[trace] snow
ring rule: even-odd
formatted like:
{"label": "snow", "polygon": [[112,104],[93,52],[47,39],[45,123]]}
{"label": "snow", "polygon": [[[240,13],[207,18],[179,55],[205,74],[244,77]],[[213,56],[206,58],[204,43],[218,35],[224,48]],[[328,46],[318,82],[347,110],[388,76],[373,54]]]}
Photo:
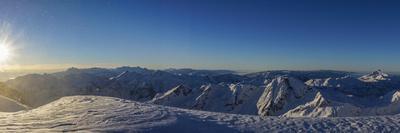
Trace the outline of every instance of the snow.
{"label": "snow", "polygon": [[376,70],[378,71],[375,71],[367,75],[365,75],[361,77],[360,76],[360,80],[362,80],[366,82],[375,82],[387,80],[392,80],[389,77],[389,75],[385,73],[381,70]]}
{"label": "snow", "polygon": [[391,102],[394,102],[392,103],[396,102],[400,102],[400,91],[395,91],[393,95],[392,94]]}
{"label": "snow", "polygon": [[[251,115],[297,117],[334,117],[357,116],[391,115],[400,113],[399,100],[400,78],[391,76],[381,71],[377,71],[365,76],[352,75],[348,72],[328,71],[270,71],[243,75],[239,75],[225,71],[194,70],[190,69],[153,70],[137,67],[119,67],[121,68],[109,69],[96,68],[82,69],[72,68],[67,71],[49,74],[33,74],[20,77],[6,82],[7,87],[16,91],[4,91],[3,95],[13,99],[31,107],[37,107],[48,103],[65,96],[86,95],[108,96],[161,105],[215,112]],[[362,77],[369,77],[377,80],[375,82],[363,81]]]}
{"label": "snow", "polygon": [[[160,71],[136,67],[122,67],[113,69],[103,69],[99,68],[83,69],[72,68],[62,72],[50,74],[32,74],[7,81],[1,94],[8,97],[0,96],[0,132],[55,132],[70,131],[93,132],[400,132],[400,82],[399,77],[394,77],[380,71],[359,77],[346,72],[326,71],[273,71],[242,75],[237,75],[224,71],[201,71],[189,69]],[[29,110],[24,104],[37,108]],[[95,96],[81,96],[83,95],[97,95]]]}
{"label": "snow", "polygon": [[122,77],[129,72],[127,71],[125,71],[120,74],[114,77],[109,78],[109,80],[117,80]]}
{"label": "snow", "polygon": [[397,90],[385,93],[385,95],[381,98],[374,95],[353,96],[352,93],[359,94],[377,94],[377,91],[383,91],[380,87],[374,84],[381,84],[378,82],[364,84],[359,80],[348,76],[340,78],[328,78],[324,81],[317,79],[310,80],[305,83],[309,85],[308,87],[302,82],[294,78],[283,76],[285,77],[279,77],[275,79],[269,84],[267,86],[257,104],[258,110],[258,114],[262,116],[272,116],[295,117],[339,117],[362,116],[391,115],[400,113],[400,102],[398,102],[400,92]]}
{"label": "snow", "polygon": [[363,117],[312,118],[294,118],[276,117],[272,116],[268,117],[264,117],[248,115],[240,115],[191,110],[141,103],[117,98],[97,96],[71,96],[69,97],[64,97],[48,104],[32,110],[9,113],[0,113],[0,130],[3,132],[66,132],[70,131],[77,132],[217,132],[317,132],[400,132],[400,115]]}
{"label": "snow", "polygon": [[301,105],[292,110],[289,111],[282,116],[287,117],[341,117],[352,116],[356,116],[360,115],[361,109],[357,107],[347,103],[340,103],[332,101],[328,101],[319,91],[316,95],[314,100],[303,105]]}
{"label": "snow", "polygon": [[307,85],[312,87],[321,88],[335,89],[344,93],[345,93],[362,97],[369,96],[381,96],[386,94],[391,91],[398,89],[400,86],[400,81],[399,77],[391,76],[387,75],[389,74],[384,73],[380,70],[373,72],[370,74],[359,77],[351,76],[350,75],[342,77],[337,78],[315,79],[311,79],[306,82]]}
{"label": "snow", "polygon": [[[5,82],[8,86],[27,95],[23,97],[28,100],[26,104],[33,107],[37,107],[48,103],[63,96],[80,95],[95,95],[110,96],[139,101],[147,101],[153,99],[157,93],[163,93],[178,85],[184,85],[193,89],[198,89],[200,86],[212,83],[217,84],[221,82],[230,83],[242,81],[243,76],[232,74],[227,74],[229,71],[216,71],[192,70],[188,73],[198,73],[196,74],[187,74],[185,69],[181,74],[177,69],[177,72],[171,73],[167,71],[157,70],[153,70],[137,67],[120,67],[115,69],[93,68],[84,69],[72,68],[61,72],[46,74],[31,74],[19,77]],[[144,94],[138,94],[142,92]]]}
{"label": "snow", "polygon": [[0,112],[14,112],[23,110],[28,109],[28,107],[15,101],[11,99],[0,95]]}
{"label": "snow", "polygon": [[193,94],[192,89],[189,88],[182,85],[180,85],[166,92],[165,93],[155,97],[151,102],[157,104],[172,106],[177,107],[190,108],[193,104],[194,103],[189,101],[193,101],[194,96],[192,96]]}
{"label": "snow", "polygon": [[306,97],[305,96],[305,95],[309,90],[305,84],[298,80],[294,78],[284,77],[279,77],[275,79],[271,81],[271,83],[267,85],[263,93],[257,102],[258,114],[264,116],[277,116],[281,115],[290,110],[294,108],[300,104],[304,104],[307,100],[311,100],[310,98]]}
{"label": "snow", "polygon": [[206,85],[201,87],[200,90],[202,90],[202,91],[199,96],[196,96],[196,100],[194,103],[193,108],[199,110],[204,110],[216,112],[228,112],[230,108],[229,109],[229,105],[232,105],[234,101],[234,96],[232,91],[227,86],[217,85],[213,85],[209,84],[211,85]]}
{"label": "snow", "polygon": [[201,86],[199,89],[191,89],[187,87],[180,85],[162,94],[157,95],[150,103],[183,108],[209,111],[218,112],[233,113],[242,114],[256,114],[257,110],[256,103],[263,90],[258,87],[253,86],[249,85],[238,84],[222,85],[221,84],[217,85],[209,84]]}

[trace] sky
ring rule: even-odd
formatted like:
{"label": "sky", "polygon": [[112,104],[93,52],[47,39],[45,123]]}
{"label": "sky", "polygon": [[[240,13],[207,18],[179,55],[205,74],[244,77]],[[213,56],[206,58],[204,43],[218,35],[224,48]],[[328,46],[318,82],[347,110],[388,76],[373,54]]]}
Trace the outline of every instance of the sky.
{"label": "sky", "polygon": [[0,0],[0,28],[6,29],[7,33],[12,38],[13,56],[2,69],[55,69],[74,66],[81,67],[90,67],[94,66],[111,67],[124,65],[145,67],[158,69],[171,68],[224,69],[253,71],[285,69],[294,70],[316,70],[325,69],[355,71],[370,71],[378,69],[400,72],[400,1],[374,0],[266,0],[262,1],[250,0],[188,0],[47,0]]}

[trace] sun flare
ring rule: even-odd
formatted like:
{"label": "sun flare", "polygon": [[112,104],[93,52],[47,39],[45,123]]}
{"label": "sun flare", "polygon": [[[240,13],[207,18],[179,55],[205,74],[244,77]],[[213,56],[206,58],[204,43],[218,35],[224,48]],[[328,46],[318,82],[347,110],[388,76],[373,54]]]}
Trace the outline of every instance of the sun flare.
{"label": "sun flare", "polygon": [[9,47],[8,46],[4,44],[0,44],[0,62],[1,64],[6,62],[10,57],[11,52]]}

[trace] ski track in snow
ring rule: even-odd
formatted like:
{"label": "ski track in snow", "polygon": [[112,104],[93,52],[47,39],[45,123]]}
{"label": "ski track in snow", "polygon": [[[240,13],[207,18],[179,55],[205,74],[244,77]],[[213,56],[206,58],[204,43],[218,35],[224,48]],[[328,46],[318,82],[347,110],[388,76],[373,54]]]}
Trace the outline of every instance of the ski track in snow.
{"label": "ski track in snow", "polygon": [[98,132],[208,132],[305,132],[400,132],[400,115],[386,116],[356,117],[316,118],[295,118],[273,117],[263,117],[248,115],[241,115],[221,113],[182,109],[157,105],[141,103],[117,98],[96,96],[72,96],[62,98],[56,101],[32,110],[9,113],[0,112],[0,132],[63,132],[67,131]]}

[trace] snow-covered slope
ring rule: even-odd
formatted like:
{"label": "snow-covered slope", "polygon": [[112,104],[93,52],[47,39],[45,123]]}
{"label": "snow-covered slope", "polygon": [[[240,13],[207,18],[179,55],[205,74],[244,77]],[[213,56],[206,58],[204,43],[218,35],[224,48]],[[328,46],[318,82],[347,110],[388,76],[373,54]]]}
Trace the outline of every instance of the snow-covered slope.
{"label": "snow-covered slope", "polygon": [[323,70],[313,71],[298,71],[280,70],[277,70],[273,71],[269,71],[259,72],[247,74],[244,76],[249,77],[248,82],[250,82],[253,84],[261,84],[267,79],[271,81],[273,79],[281,76],[292,77],[300,80],[305,81],[312,79],[316,79],[333,78],[337,78],[342,77],[353,74],[354,73],[349,72],[339,71]]}
{"label": "snow-covered slope", "polygon": [[192,107],[194,103],[193,102],[195,97],[194,95],[195,91],[183,85],[180,85],[162,94],[160,94],[153,99],[152,102],[156,104],[166,105],[170,106],[186,108],[190,108]]}
{"label": "snow-covered slope", "polygon": [[336,71],[271,71],[241,75],[236,74],[231,71],[216,70],[218,71],[206,70],[180,69],[154,70],[137,67],[120,67],[112,69],[95,68],[83,69],[71,68],[65,71],[51,74],[32,74],[20,77],[7,81],[0,89],[0,95],[6,96],[31,107],[37,107],[53,101],[64,96],[83,95],[109,96],[113,97],[189,109],[229,113],[254,115],[298,117],[310,116],[315,117],[338,116],[358,116],[389,115],[399,113],[398,102],[393,102],[389,100],[400,88],[400,78],[377,71],[364,76],[350,75],[353,73]]}
{"label": "snow-covered slope", "polygon": [[392,103],[399,102],[400,102],[400,89],[399,91],[395,91],[392,93],[388,93],[391,94],[392,94],[390,98],[390,100]]}
{"label": "snow-covered slope", "polygon": [[294,78],[286,77],[279,77],[275,79],[269,84],[268,84],[260,98],[257,103],[258,110],[258,114],[264,116],[279,116],[292,109],[299,105],[304,104],[311,99],[310,95],[314,94],[313,89],[309,88],[302,82]]}
{"label": "snow-covered slope", "polygon": [[[242,76],[230,74],[225,74],[226,72],[216,71],[190,70],[190,73],[183,72],[178,74],[179,70],[173,71],[175,73],[159,70],[153,70],[137,67],[118,67],[120,68],[111,69],[95,68],[83,69],[71,68],[65,71],[51,74],[32,74],[15,78],[11,80],[6,81],[6,84],[12,88],[27,95],[22,95],[26,100],[26,104],[35,107],[45,104],[63,96],[80,95],[95,95],[110,96],[133,100],[144,101],[152,99],[157,93],[162,93],[178,85],[184,85],[193,88],[198,88],[202,85],[211,83],[216,84],[220,82],[231,83],[239,82]],[[197,74],[190,74],[192,73],[199,73]]]}
{"label": "snow-covered slope", "polygon": [[0,113],[0,131],[5,132],[103,132],[184,132],[203,133],[240,132],[400,132],[400,115],[386,116],[362,117],[320,118],[296,118],[274,117],[263,117],[247,115],[240,115],[189,110],[142,103],[110,97],[92,96],[72,96],[70,97],[65,97],[51,103],[32,110],[12,113]]}
{"label": "snow-covered slope", "polygon": [[155,97],[151,102],[157,104],[177,107],[217,112],[221,112],[243,114],[254,114],[257,112],[256,103],[261,93],[260,89],[254,86],[239,84],[235,84],[225,85],[221,84],[217,85],[209,84],[201,86],[199,89],[192,89],[185,87],[181,85],[174,88],[166,92]]}
{"label": "snow-covered slope", "polygon": [[0,95],[0,112],[14,112],[22,110],[28,109],[28,107],[18,102],[6,97]]}
{"label": "snow-covered slope", "polygon": [[385,73],[381,70],[376,70],[378,71],[375,71],[367,75],[365,75],[361,77],[360,76],[360,80],[362,80],[366,82],[374,82],[386,80],[392,80],[389,77],[389,75]]}
{"label": "snow-covered slope", "polygon": [[361,110],[362,109],[347,103],[342,103],[334,101],[327,100],[319,91],[316,95],[314,100],[303,105],[300,105],[294,109],[290,110],[282,116],[289,117],[341,117],[356,116],[360,115]]}
{"label": "snow-covered slope", "polygon": [[347,93],[352,95],[363,96],[381,96],[389,92],[400,88],[400,80],[398,77],[387,75],[389,74],[384,73],[380,70],[368,74],[360,77],[350,76],[350,75],[342,77],[336,78],[315,79],[311,79],[306,82],[307,85],[314,87],[321,88],[325,88],[336,89],[344,93]]}
{"label": "snow-covered slope", "polygon": [[244,114],[267,116],[302,117],[338,117],[361,116],[390,115],[400,113],[397,91],[386,93],[385,96],[377,97],[376,96],[362,97],[354,96],[342,89],[354,89],[349,87],[356,86],[358,82],[361,87],[363,85],[360,80],[348,76],[340,78],[329,78],[325,80],[311,80],[307,82],[308,86],[303,82],[293,77],[280,76],[274,79],[265,87],[257,87],[249,85],[239,84],[223,85],[225,84],[213,85],[205,85],[196,90],[181,86],[176,87],[158,96],[152,100],[152,103],[189,109],[193,109],[217,112]]}

